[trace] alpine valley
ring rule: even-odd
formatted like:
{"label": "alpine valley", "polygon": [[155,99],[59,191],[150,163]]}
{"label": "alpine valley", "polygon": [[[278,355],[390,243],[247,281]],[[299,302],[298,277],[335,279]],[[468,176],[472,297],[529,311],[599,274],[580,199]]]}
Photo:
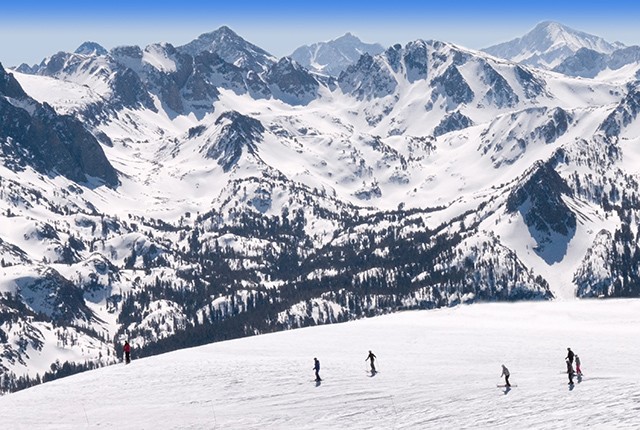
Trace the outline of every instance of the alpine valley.
{"label": "alpine valley", "polygon": [[166,43],[106,49],[90,41],[73,53],[59,52],[38,64],[0,69],[0,391],[12,391],[82,370],[117,362],[123,340],[131,341],[134,358],[210,342],[306,326],[345,321],[407,309],[428,309],[475,302],[639,296],[640,140],[640,48],[613,44],[555,23],[542,23],[523,38],[478,52],[442,41],[418,40],[381,50],[379,45],[362,43],[353,35],[296,50],[302,65],[288,57],[279,59],[223,26],[180,47]]}

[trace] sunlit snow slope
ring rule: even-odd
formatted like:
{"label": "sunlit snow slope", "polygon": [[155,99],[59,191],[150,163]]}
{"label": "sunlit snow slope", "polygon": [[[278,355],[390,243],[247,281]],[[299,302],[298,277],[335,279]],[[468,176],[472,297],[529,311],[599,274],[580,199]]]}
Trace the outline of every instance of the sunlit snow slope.
{"label": "sunlit snow slope", "polygon": [[[568,301],[507,304],[482,304],[431,311],[413,311],[342,324],[303,329],[219,343],[134,361],[129,366],[115,365],[49,383],[0,398],[3,428],[20,429],[128,428],[135,429],[347,429],[539,428],[639,428],[640,379],[631,372],[633,364],[639,362],[640,300],[610,301]],[[581,357],[585,376],[572,387],[567,384],[564,359],[568,345]],[[511,371],[514,388],[507,392],[497,386],[503,362]],[[379,373],[371,378],[365,358],[369,348],[378,356]],[[322,383],[313,382],[313,356],[320,358]]]}

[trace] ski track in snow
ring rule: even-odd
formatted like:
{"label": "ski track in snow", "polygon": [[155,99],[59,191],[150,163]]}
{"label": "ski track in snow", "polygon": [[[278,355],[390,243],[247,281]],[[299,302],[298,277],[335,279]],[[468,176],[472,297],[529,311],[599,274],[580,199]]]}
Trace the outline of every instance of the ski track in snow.
{"label": "ski track in snow", "polygon": [[[412,311],[348,323],[309,328],[213,344],[138,360],[127,366],[121,364],[58,380],[0,398],[3,429],[73,429],[96,428],[167,429],[356,429],[528,428],[545,429],[588,428],[638,428],[640,424],[640,379],[628,371],[640,358],[637,340],[640,333],[640,300],[574,301],[505,304],[481,304],[430,311]],[[570,389],[564,369],[564,359],[568,345],[581,357],[585,378]],[[498,387],[503,362],[512,372],[511,382],[519,386],[507,392]],[[372,377],[367,372],[369,364],[364,361],[369,348],[379,357],[376,363],[380,373]],[[313,356],[320,358],[322,383],[313,382]]]}

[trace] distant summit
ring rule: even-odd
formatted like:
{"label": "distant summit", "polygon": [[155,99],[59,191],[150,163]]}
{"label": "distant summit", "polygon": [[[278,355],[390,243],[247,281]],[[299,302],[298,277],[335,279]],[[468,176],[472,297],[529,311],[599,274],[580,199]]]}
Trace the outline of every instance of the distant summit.
{"label": "distant summit", "polygon": [[99,44],[95,42],[87,41],[82,44],[75,50],[74,54],[86,55],[90,55],[103,56],[108,55],[108,51],[103,47]]}
{"label": "distant summit", "polygon": [[277,59],[266,51],[248,42],[237,34],[227,26],[223,26],[212,32],[202,34],[196,39],[184,45],[177,48],[180,52],[188,53],[194,57],[203,52],[211,52],[220,56],[223,60],[240,68],[252,70],[256,72],[261,72],[266,70],[272,65],[276,63]]}
{"label": "distant summit", "polygon": [[334,40],[327,42],[316,43],[309,46],[306,45],[298,48],[291,54],[291,58],[308,69],[317,73],[324,74],[336,77],[349,66],[356,63],[362,54],[376,55],[381,53],[385,50],[379,43],[369,44],[363,42],[357,37],[350,33],[346,34]]}
{"label": "distant summit", "polygon": [[564,60],[583,48],[589,49],[598,53],[609,54],[625,45],[618,42],[610,43],[600,37],[576,30],[553,21],[546,21],[540,23],[530,32],[519,38],[483,49],[483,51],[495,56],[532,66],[551,69],[557,66]]}

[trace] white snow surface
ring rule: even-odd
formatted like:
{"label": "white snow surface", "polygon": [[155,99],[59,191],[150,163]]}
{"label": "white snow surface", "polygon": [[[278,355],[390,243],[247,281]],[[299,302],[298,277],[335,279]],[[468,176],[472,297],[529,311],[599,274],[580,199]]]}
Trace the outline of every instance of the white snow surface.
{"label": "white snow surface", "polygon": [[[574,301],[480,304],[430,311],[412,311],[353,322],[295,330],[218,343],[142,359],[134,359],[131,365],[116,365],[84,373],[0,397],[3,429],[68,429],[91,428],[146,429],[374,429],[513,428],[559,429],[576,428],[639,428],[640,379],[629,370],[640,360],[640,350],[634,345],[640,334],[640,300]],[[584,377],[569,387],[564,358],[570,346],[581,358]],[[502,363],[511,371],[512,390],[499,389]],[[365,358],[370,349],[377,355],[378,374],[371,378]],[[320,358],[322,382],[317,384],[313,379],[313,357]]]}

